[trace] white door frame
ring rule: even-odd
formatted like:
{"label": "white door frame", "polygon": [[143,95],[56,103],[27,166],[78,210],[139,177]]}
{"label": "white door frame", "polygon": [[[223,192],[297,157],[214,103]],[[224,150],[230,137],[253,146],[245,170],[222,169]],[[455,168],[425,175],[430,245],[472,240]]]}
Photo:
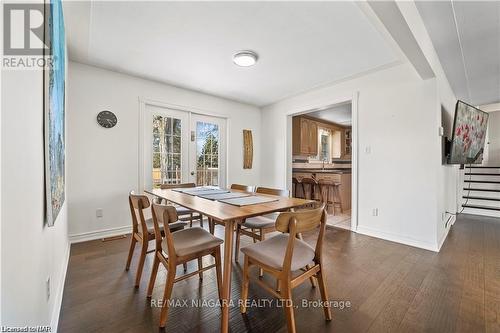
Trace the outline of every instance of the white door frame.
{"label": "white door frame", "polygon": [[351,204],[351,231],[357,231],[358,221],[358,183],[359,173],[358,156],[359,152],[358,135],[358,100],[359,94],[357,91],[349,95],[338,96],[334,98],[329,99],[318,106],[310,107],[291,111],[286,113],[285,118],[286,129],[285,148],[285,168],[286,172],[284,176],[284,183],[290,190],[292,186],[292,117],[298,115],[312,112],[327,109],[339,104],[351,102],[352,108],[352,142],[351,171],[352,175],[351,180],[352,185]]}
{"label": "white door frame", "polygon": [[145,133],[144,129],[146,116],[146,106],[149,105],[157,107],[161,107],[173,110],[182,111],[186,112],[189,116],[189,122],[190,124],[191,114],[196,114],[221,118],[225,120],[225,126],[224,135],[226,139],[224,146],[224,157],[223,164],[224,168],[223,177],[226,182],[228,179],[228,160],[227,156],[228,148],[228,141],[230,126],[230,116],[225,114],[219,113],[214,111],[206,110],[191,106],[181,105],[168,103],[152,99],[141,97],[138,97],[139,105],[138,134],[139,132],[138,143],[138,192],[141,193],[145,191],[144,175],[146,171],[144,169],[145,153],[144,149],[145,137]]}

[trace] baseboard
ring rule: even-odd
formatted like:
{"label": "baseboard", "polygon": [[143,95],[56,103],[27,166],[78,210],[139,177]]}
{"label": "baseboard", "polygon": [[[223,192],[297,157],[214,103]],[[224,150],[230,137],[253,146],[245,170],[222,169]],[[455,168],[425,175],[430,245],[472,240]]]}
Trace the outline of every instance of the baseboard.
{"label": "baseboard", "polygon": [[377,230],[367,227],[358,225],[356,232],[362,234],[369,236],[407,245],[428,250],[435,252],[440,252],[435,243],[433,244],[413,239],[403,236],[396,234],[389,233]]}
{"label": "baseboard", "polygon": [[450,224],[449,224],[448,228],[446,228],[445,232],[441,239],[439,240],[438,245],[438,252],[439,252],[447,237],[451,228],[454,224],[456,221],[456,215],[452,215],[450,220]]}
{"label": "baseboard", "polygon": [[52,332],[57,332],[58,328],[59,318],[61,309],[64,290],[65,282],[66,275],[68,267],[70,254],[70,246],[69,242],[68,244],[64,258],[64,260],[60,278],[60,286],[54,301],[54,305],[51,318],[51,324]]}
{"label": "baseboard", "polygon": [[69,239],[71,244],[100,239],[107,237],[111,237],[131,233],[132,229],[133,228],[129,225],[126,226],[118,227],[88,232],[76,234],[69,235]]}

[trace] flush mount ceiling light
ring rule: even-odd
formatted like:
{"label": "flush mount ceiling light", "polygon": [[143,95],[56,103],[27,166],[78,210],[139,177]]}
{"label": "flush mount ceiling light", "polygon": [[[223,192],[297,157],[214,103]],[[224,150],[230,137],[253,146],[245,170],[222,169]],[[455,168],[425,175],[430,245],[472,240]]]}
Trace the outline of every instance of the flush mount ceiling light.
{"label": "flush mount ceiling light", "polygon": [[258,54],[253,51],[247,50],[243,50],[245,51],[240,51],[236,53],[233,57],[233,62],[237,65],[243,67],[247,67],[255,65],[258,59]]}

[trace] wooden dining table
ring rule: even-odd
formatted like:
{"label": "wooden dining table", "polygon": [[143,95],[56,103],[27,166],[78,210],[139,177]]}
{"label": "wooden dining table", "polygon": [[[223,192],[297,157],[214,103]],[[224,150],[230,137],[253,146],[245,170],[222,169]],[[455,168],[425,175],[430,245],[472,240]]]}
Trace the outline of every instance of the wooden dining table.
{"label": "wooden dining table", "polygon": [[[179,192],[174,189],[153,189],[144,191],[147,193],[190,209],[207,216],[212,219],[220,222],[225,226],[223,272],[222,295],[221,306],[222,304],[221,331],[225,333],[229,331],[229,314],[231,283],[234,224],[247,218],[264,215],[272,212],[283,211],[311,204],[313,201],[309,200],[276,196],[258,193],[253,195],[269,197],[273,197],[274,201],[243,206],[239,206],[203,198],[185,193]],[[242,192],[235,190],[228,190],[232,192]]]}

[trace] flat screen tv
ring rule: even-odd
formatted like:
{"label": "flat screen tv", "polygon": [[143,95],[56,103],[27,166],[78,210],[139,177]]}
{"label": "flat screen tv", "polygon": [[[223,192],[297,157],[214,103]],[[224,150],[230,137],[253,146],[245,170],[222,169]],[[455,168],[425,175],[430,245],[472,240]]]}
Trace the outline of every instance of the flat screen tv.
{"label": "flat screen tv", "polygon": [[456,104],[453,129],[450,151],[448,162],[450,164],[478,164],[482,163],[488,119],[489,115],[485,112],[464,102],[459,100]]}

